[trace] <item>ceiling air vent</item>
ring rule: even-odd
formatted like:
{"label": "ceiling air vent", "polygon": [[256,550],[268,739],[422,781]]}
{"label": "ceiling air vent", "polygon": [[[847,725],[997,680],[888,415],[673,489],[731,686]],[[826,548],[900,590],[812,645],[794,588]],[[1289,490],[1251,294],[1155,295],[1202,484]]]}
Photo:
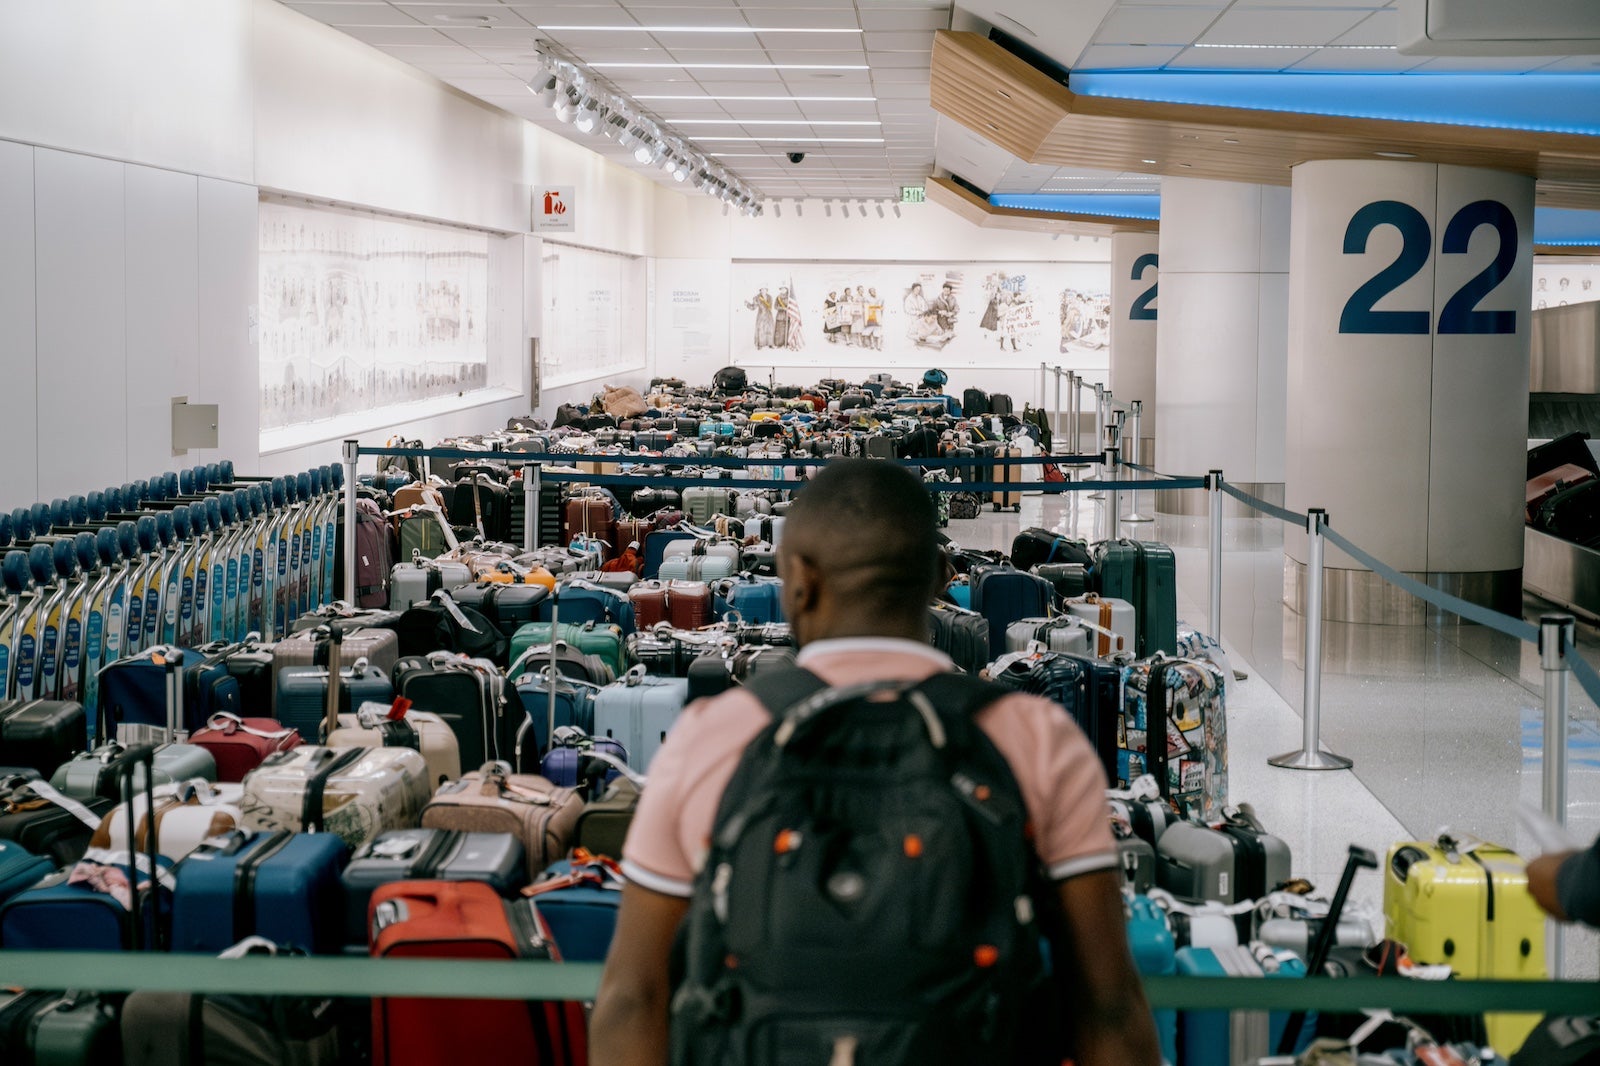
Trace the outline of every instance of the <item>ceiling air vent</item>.
{"label": "ceiling air vent", "polygon": [[1524,0],[1514,3],[1507,0],[1399,0],[1400,27],[1397,44],[1401,54],[1447,56],[1600,55],[1600,3],[1595,0]]}

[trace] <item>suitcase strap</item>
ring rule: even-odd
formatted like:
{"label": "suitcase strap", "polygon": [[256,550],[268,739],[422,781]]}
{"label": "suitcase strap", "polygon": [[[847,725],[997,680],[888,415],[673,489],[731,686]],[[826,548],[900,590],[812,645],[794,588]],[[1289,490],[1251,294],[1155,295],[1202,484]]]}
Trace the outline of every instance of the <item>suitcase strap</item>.
{"label": "suitcase strap", "polygon": [[272,732],[258,729],[247,725],[240,716],[225,711],[213,713],[207,721],[207,728],[221,733],[226,736],[242,733],[269,740],[281,740],[297,731],[287,728]]}
{"label": "suitcase strap", "polygon": [[463,832],[452,830],[437,830],[421,853],[408,869],[407,878],[417,880],[428,880],[436,877],[449,856],[453,854],[463,836]]}
{"label": "suitcase strap", "polygon": [[234,868],[232,917],[234,942],[255,935],[257,927],[256,884],[260,867],[287,846],[294,834],[287,830],[279,830],[266,837],[251,853],[238,860]]}
{"label": "suitcase strap", "polygon": [[522,889],[520,894],[527,899],[554,891],[586,885],[601,889],[620,892],[626,882],[619,865],[611,858],[601,855],[595,855],[580,846],[573,849],[569,872],[548,878]]}
{"label": "suitcase strap", "polygon": [[[99,830],[101,820],[87,806],[75,799],[62,793],[41,779],[28,781],[14,790],[4,808],[6,813],[40,809],[47,805],[54,805],[68,812],[93,830]],[[24,795],[25,791],[37,798],[30,802]]]}
{"label": "suitcase strap", "polygon": [[355,748],[339,752],[321,769],[307,779],[302,800],[301,822],[308,832],[317,832],[323,830],[323,800],[327,782],[338,773],[361,759],[367,753],[365,748]]}

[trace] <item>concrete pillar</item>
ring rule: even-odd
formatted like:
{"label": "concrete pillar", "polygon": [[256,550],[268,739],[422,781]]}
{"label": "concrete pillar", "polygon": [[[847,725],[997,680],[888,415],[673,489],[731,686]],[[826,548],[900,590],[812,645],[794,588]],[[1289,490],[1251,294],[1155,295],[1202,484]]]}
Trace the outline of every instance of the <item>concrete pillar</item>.
{"label": "concrete pillar", "polygon": [[1109,335],[1109,386],[1119,402],[1143,401],[1140,460],[1149,466],[1155,455],[1157,399],[1156,378],[1159,248],[1159,236],[1152,232],[1116,231],[1111,237],[1111,317]]}
{"label": "concrete pillar", "polygon": [[[1389,565],[1477,602],[1519,613],[1528,401],[1533,179],[1525,175],[1424,163],[1352,160],[1301,163],[1293,174],[1287,470],[1289,508],[1325,507],[1332,527]],[[1396,590],[1329,545],[1325,612],[1332,619],[1400,624],[1427,621],[1423,603]],[[1303,598],[1305,538],[1286,536],[1286,602],[1299,609]]]}
{"label": "concrete pillar", "polygon": [[[1160,311],[1167,328],[1157,331],[1157,467],[1167,473],[1192,474],[1220,468],[1229,481],[1273,503],[1283,500],[1290,194],[1288,189],[1231,182],[1163,177],[1159,249],[1161,276]],[[1155,497],[1160,511],[1206,514],[1204,492],[1161,492]]]}

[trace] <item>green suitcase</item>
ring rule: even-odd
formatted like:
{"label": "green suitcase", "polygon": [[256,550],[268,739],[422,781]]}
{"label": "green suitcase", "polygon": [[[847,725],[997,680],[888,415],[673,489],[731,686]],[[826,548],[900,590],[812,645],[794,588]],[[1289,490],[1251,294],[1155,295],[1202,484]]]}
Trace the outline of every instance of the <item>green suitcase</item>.
{"label": "green suitcase", "polygon": [[121,1061],[120,1033],[115,1011],[97,996],[85,993],[23,992],[5,994],[0,1000],[0,1062],[30,1062],[38,1066],[94,1066]]}
{"label": "green suitcase", "polygon": [[[627,670],[622,633],[618,626],[589,622],[575,624],[559,623],[557,638],[585,653],[598,656],[609,666],[616,677],[621,677]],[[517,665],[529,648],[546,645],[550,642],[551,622],[531,622],[518,627],[512,638],[510,653],[511,668],[507,675],[513,679],[521,674],[538,670],[543,663],[525,663]]]}
{"label": "green suitcase", "polygon": [[1170,547],[1162,543],[1121,540],[1103,542],[1095,546],[1093,572],[1096,589],[1102,597],[1121,599],[1133,604],[1136,613],[1138,657],[1145,658],[1160,652],[1170,655],[1177,654],[1177,623],[1175,557]]}

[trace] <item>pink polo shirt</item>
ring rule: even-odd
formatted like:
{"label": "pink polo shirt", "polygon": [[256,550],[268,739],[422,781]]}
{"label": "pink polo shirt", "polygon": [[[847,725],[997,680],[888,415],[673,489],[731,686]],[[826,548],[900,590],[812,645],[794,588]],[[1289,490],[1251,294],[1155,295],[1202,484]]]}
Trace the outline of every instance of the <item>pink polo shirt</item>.
{"label": "pink polo shirt", "polygon": [[[738,688],[711,699],[688,706],[649,766],[648,781],[624,846],[623,869],[629,880],[667,896],[689,897],[695,875],[704,863],[720,799],[746,747],[771,720],[767,712],[750,693]],[[1104,772],[1086,736],[1058,705],[1038,697],[1016,694],[999,699],[979,713],[977,722],[1012,767],[1033,824],[1040,856],[1056,880],[1117,866],[1117,849],[1111,833]],[[797,661],[834,687],[883,680],[917,681],[954,668],[948,656],[924,644],[889,638],[856,638],[815,642],[802,649]]]}

